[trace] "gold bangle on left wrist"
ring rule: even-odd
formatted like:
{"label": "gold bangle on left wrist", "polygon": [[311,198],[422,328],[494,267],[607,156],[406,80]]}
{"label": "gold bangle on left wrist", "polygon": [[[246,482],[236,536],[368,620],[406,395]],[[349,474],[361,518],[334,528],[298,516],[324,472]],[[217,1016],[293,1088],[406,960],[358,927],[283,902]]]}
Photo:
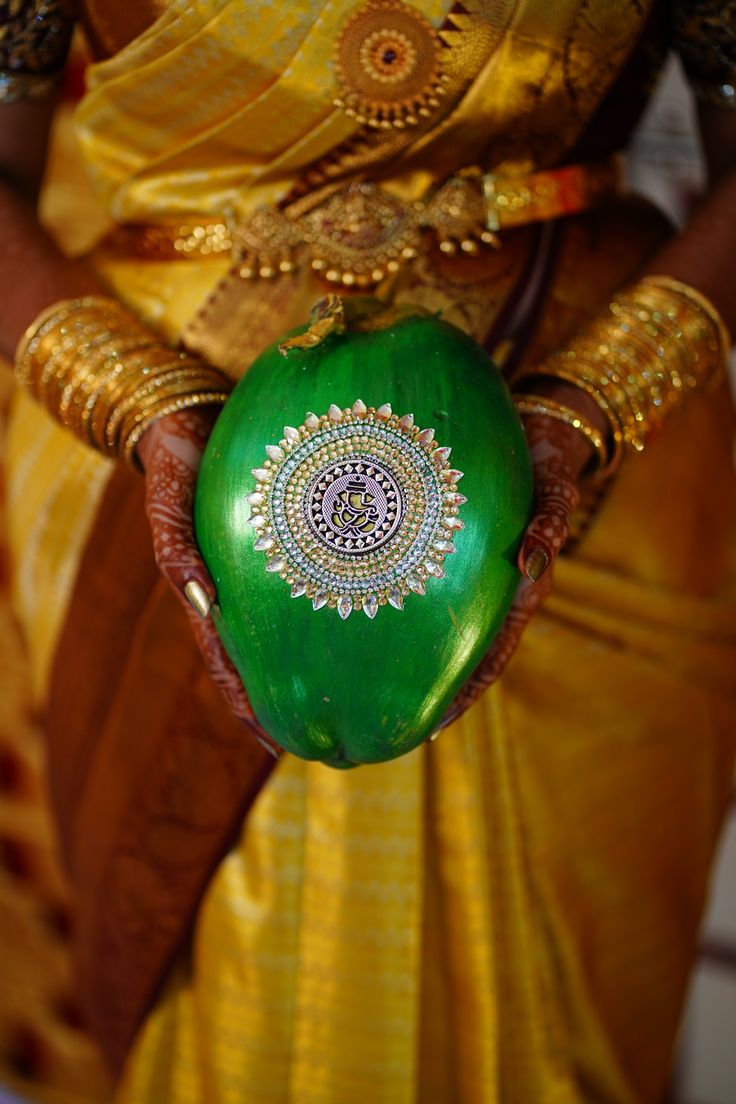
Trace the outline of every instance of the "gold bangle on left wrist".
{"label": "gold bangle on left wrist", "polygon": [[648,276],[616,295],[606,310],[587,324],[565,347],[551,354],[543,363],[523,365],[513,380],[514,387],[532,389],[538,380],[567,382],[585,391],[597,404],[610,427],[608,443],[612,454],[606,474],[613,472],[625,453],[640,453],[668,415],[694,389],[714,389],[724,378],[731,341],[724,322],[714,305],[697,290],[668,276]]}
{"label": "gold bangle on left wrist", "polygon": [[611,459],[609,446],[603,433],[595,426],[572,408],[549,397],[533,394],[516,394],[513,400],[519,415],[539,415],[548,417],[567,425],[583,435],[594,451],[592,474],[605,473],[610,465]]}

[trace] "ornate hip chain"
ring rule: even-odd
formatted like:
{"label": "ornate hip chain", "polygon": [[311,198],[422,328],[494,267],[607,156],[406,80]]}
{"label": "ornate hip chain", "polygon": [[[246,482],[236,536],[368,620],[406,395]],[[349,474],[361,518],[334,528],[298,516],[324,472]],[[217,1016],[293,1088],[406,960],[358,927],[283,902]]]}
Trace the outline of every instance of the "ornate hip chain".
{"label": "ornate hip chain", "polygon": [[483,247],[500,247],[503,229],[582,211],[617,190],[620,174],[616,158],[595,164],[573,166],[516,177],[493,175],[475,167],[462,170],[443,183],[425,200],[406,202],[373,182],[361,181],[347,185],[304,213],[294,216],[276,206],[262,207],[240,220],[234,217],[171,222],[150,226],[131,225],[118,227],[105,241],[106,249],[153,259],[196,258],[230,253],[241,279],[271,279],[307,265],[334,286],[371,288],[435,244],[444,254],[477,254]]}

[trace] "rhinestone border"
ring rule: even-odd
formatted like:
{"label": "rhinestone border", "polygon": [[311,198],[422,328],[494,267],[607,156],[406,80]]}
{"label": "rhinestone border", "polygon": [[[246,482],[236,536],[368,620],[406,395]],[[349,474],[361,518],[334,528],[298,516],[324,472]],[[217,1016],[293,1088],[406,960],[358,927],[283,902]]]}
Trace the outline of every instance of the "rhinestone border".
{"label": "rhinestone border", "polygon": [[[284,579],[293,598],[306,597],[315,609],[335,608],[343,620],[360,608],[372,620],[380,607],[390,605],[401,611],[407,594],[425,595],[427,580],[444,578],[444,557],[455,552],[454,536],[465,527],[458,511],[467,500],[456,488],[464,473],[449,466],[450,449],[436,443],[434,429],[416,427],[413,414],[395,415],[389,403],[369,408],[359,399],[345,409],[331,403],[326,414],[307,413],[300,427],[285,426],[279,443],[266,445],[263,465],[251,470],[257,484],[246,500],[251,509],[248,523],[255,531],[254,549],[266,555],[265,570]],[[359,552],[331,547],[315,532],[309,516],[310,494],[321,474],[343,464],[348,472],[360,466],[374,466],[378,472],[387,468],[403,499],[403,517],[393,533],[377,547]]]}

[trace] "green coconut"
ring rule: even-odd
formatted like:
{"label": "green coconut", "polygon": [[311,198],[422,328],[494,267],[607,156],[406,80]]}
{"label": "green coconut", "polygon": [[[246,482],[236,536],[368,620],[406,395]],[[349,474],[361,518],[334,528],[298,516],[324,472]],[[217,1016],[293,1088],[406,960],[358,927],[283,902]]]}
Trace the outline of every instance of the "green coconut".
{"label": "green coconut", "polygon": [[515,557],[534,502],[532,472],[523,430],[502,376],[482,348],[459,329],[427,313],[385,310],[376,302],[332,301],[292,338],[263,352],[238,384],[219,417],[203,457],[195,497],[195,534],[219,596],[213,614],[220,637],[242,678],[258,722],[280,746],[301,757],[340,767],[385,761],[410,751],[434,732],[455,695],[482,658],[506,616],[520,577]]}

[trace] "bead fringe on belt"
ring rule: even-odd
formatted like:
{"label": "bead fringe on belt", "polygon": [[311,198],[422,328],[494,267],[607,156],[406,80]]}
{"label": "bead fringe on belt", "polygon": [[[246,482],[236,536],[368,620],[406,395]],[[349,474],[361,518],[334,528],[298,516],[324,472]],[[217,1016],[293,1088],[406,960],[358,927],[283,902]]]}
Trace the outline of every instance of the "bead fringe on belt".
{"label": "bead fringe on belt", "polygon": [[101,244],[105,252],[151,260],[197,259],[230,255],[241,279],[269,279],[308,264],[330,283],[369,289],[427,248],[433,239],[445,254],[477,254],[481,248],[501,246],[500,233],[509,228],[560,217],[590,208],[619,189],[621,175],[618,157],[595,163],[575,165],[513,177],[492,174],[475,167],[459,170],[423,200],[406,203],[372,181],[351,182],[302,214],[277,206],[261,207],[245,217],[180,217],[153,224],[124,224],[114,229]]}

